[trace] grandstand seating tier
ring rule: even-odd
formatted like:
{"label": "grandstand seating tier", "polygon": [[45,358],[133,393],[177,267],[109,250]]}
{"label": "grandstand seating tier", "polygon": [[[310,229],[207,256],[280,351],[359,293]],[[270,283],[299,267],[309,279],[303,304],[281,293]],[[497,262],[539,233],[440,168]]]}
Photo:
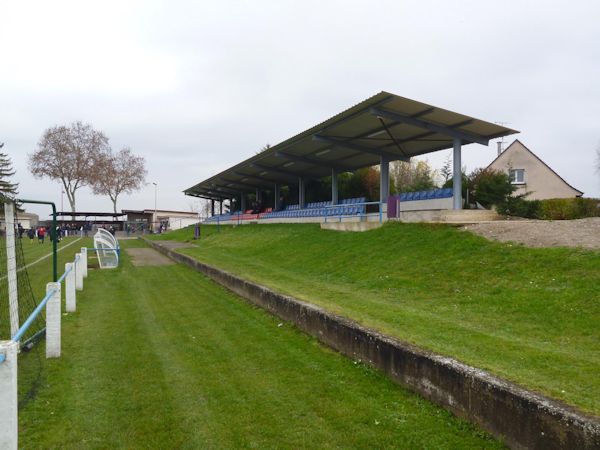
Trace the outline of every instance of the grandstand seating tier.
{"label": "grandstand seating tier", "polygon": [[[287,218],[322,217],[329,216],[352,216],[360,214],[365,214],[366,210],[364,197],[360,198],[341,199],[338,204],[334,206],[330,201],[312,202],[307,204],[305,208],[301,209],[299,204],[288,205],[282,210],[274,212],[272,208],[268,208],[263,212],[259,214],[252,214],[252,210],[247,210],[243,213],[237,212],[214,216],[206,219],[206,222],[211,222],[237,220],[245,221],[258,219]],[[444,188],[427,191],[403,192],[397,196],[401,202],[408,201],[426,200],[452,197],[452,188]]]}

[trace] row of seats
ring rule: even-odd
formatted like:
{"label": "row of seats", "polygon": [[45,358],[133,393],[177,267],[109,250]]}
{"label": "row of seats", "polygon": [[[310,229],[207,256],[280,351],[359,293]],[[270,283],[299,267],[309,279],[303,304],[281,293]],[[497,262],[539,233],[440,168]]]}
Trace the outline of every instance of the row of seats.
{"label": "row of seats", "polygon": [[261,218],[292,218],[313,217],[336,216],[342,215],[347,216],[362,214],[366,211],[364,205],[349,205],[347,206],[340,206],[328,208],[315,208],[296,210],[286,210],[273,212],[261,215]]}
{"label": "row of seats", "polygon": [[259,214],[253,214],[252,210],[248,210],[243,213],[239,212],[229,213],[213,216],[206,219],[206,222],[211,222],[235,220],[254,220],[262,218],[290,218],[313,217],[336,216],[342,215],[347,216],[361,214],[365,214],[365,205],[358,205],[355,203],[365,203],[365,197],[359,198],[343,199],[336,207],[330,207],[331,201],[316,202],[308,203],[304,209],[300,209],[298,204],[285,206],[287,207],[281,211],[272,211],[272,208],[268,208],[263,212]]}
{"label": "row of seats", "polygon": [[409,192],[405,192],[395,197],[400,199],[401,202],[405,201],[426,200],[432,199],[447,198],[452,197],[453,193],[452,188],[444,188],[442,189],[438,189],[426,191]]}

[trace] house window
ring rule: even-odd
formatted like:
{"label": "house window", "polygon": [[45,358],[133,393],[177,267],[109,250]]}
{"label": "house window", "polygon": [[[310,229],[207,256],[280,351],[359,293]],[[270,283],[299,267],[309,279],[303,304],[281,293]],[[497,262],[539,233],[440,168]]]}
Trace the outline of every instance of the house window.
{"label": "house window", "polygon": [[524,177],[524,169],[512,169],[510,170],[509,171],[509,177],[512,184],[525,184]]}

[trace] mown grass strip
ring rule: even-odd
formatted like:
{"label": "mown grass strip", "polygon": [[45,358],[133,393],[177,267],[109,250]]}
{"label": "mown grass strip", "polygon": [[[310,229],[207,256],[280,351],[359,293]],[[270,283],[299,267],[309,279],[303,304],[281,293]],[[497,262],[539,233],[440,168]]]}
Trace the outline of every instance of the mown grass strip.
{"label": "mown grass strip", "polygon": [[[64,317],[63,357],[45,361],[46,380],[35,401],[27,405],[20,416],[21,444],[24,448],[427,448],[499,448],[500,444],[466,423],[395,385],[378,373],[327,349],[302,333],[243,301],[190,269],[179,265],[158,267],[132,267],[126,254],[119,270],[91,270],[78,305],[78,313]],[[123,242],[124,247],[141,244],[137,242]]]}
{"label": "mown grass strip", "polygon": [[[561,248],[547,249],[532,249],[510,244],[495,243],[448,226],[409,224],[389,224],[380,229],[364,233],[344,233],[319,230],[318,225],[286,225],[251,225],[240,227],[202,227],[203,236],[195,248],[181,249],[183,253],[295,297],[314,303],[392,336],[458,359],[555,398],[563,400],[593,414],[600,415],[600,380],[595,374],[600,373],[600,334],[596,325],[600,320],[600,252]],[[187,229],[153,238],[191,240],[194,231]]]}

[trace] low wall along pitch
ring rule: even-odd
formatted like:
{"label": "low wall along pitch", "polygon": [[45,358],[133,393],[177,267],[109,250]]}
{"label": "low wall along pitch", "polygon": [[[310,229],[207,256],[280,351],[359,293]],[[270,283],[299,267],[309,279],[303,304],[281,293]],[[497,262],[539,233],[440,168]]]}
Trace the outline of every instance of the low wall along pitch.
{"label": "low wall along pitch", "polygon": [[455,414],[477,424],[514,449],[600,449],[600,421],[596,418],[587,416],[558,402],[534,393],[453,359],[432,353],[365,328],[350,320],[335,315],[316,306],[276,292],[170,250],[159,243],[146,241],[152,246],[176,261],[188,265],[256,305],[293,324],[325,344],[352,358],[369,364],[383,371],[394,381],[418,393]]}

